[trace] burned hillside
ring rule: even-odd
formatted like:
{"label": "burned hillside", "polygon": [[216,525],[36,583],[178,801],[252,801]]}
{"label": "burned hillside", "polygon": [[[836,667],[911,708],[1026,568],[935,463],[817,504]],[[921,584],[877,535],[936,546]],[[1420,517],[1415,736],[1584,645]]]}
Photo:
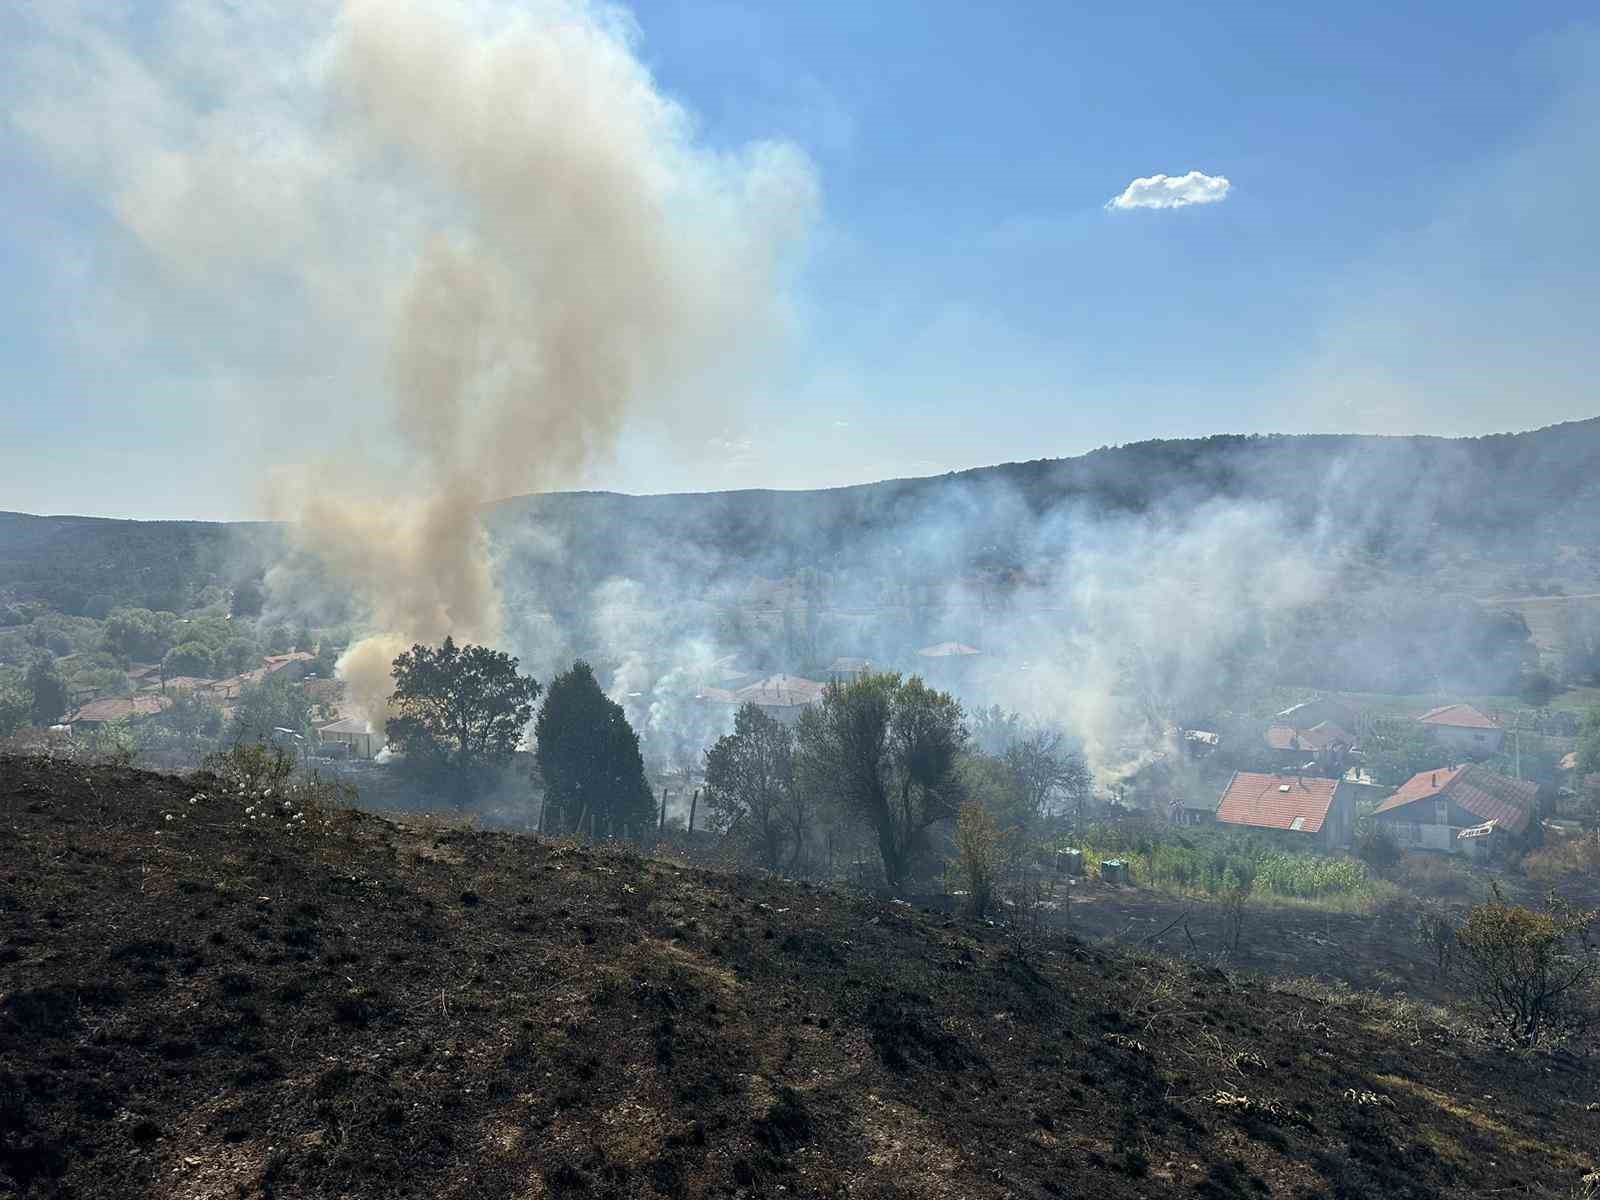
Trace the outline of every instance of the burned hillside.
{"label": "burned hillside", "polygon": [[1600,1076],[1576,1054],[1499,1052],[1444,1012],[1300,982],[1275,984],[1101,949],[1072,939],[1022,941],[1010,931],[838,890],[717,872],[622,851],[344,811],[287,817],[270,799],[219,794],[215,780],[0,759],[0,1181],[25,1197],[561,1196],[1387,1196],[1578,1195],[1600,1136]]}

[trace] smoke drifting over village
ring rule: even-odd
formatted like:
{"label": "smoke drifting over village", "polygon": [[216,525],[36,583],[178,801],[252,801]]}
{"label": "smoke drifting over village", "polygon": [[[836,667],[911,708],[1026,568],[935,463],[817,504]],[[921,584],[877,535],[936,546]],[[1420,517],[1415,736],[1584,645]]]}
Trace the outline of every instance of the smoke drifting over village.
{"label": "smoke drifting over village", "polygon": [[[354,707],[380,723],[396,651],[447,636],[506,647],[542,680],[583,654],[633,722],[656,768],[689,767],[732,714],[704,697],[728,681],[784,674],[822,680],[840,656],[926,674],[974,707],[998,704],[1066,728],[1104,781],[1163,750],[1180,722],[1206,713],[1219,686],[1483,683],[1482,654],[1437,657],[1419,629],[1480,637],[1483,611],[1383,582],[1389,569],[1447,571],[1463,556],[1517,558],[1537,504],[1479,519],[1471,449],[1425,443],[1220,441],[1197,452],[1134,447],[1123,456],[825,493],[647,498],[516,496],[575,487],[633,431],[692,458],[730,418],[725,403],[781,358],[791,326],[792,273],[819,215],[821,186],[803,151],[784,142],[712,147],[641,62],[638,31],[618,8],[580,2],[391,5],[351,0],[339,6],[182,6],[137,38],[118,14],[65,4],[35,17],[43,36],[17,65],[27,88],[15,125],[104,208],[139,251],[114,260],[98,318],[130,340],[157,329],[186,345],[228,418],[268,448],[241,475],[292,529],[297,552],[267,571],[270,609],[293,618],[354,597],[357,636],[338,664]],[[1537,467],[1554,486],[1584,465],[1547,448]],[[981,651],[945,657],[918,652],[944,641]]]}
{"label": "smoke drifting over village", "polygon": [[[29,124],[43,141],[86,173],[145,252],[174,316],[210,302],[237,321],[280,303],[277,324],[303,324],[306,336],[284,339],[313,361],[290,364],[255,359],[264,347],[222,343],[231,403],[265,412],[306,399],[283,395],[304,372],[318,401],[368,408],[379,432],[311,461],[277,458],[266,482],[273,510],[368,608],[371,630],[340,662],[355,699],[380,720],[392,657],[415,640],[500,640],[504,612],[478,516],[481,505],[509,494],[571,485],[591,462],[609,457],[625,424],[648,423],[686,450],[715,426],[715,399],[772,349],[784,325],[782,274],[817,208],[817,186],[803,153],[775,142],[724,154],[698,145],[690,116],[661,94],[633,51],[636,31],[618,10],[577,0],[533,5],[391,5],[353,0],[321,23],[313,7],[300,27],[217,6],[183,9],[147,59],[117,51],[116,71],[77,81],[108,111],[133,94],[146,104],[117,121],[123,139],[78,146],[47,99],[35,104]],[[87,10],[53,22],[60,48],[110,47],[109,31]],[[295,38],[299,71],[282,76],[284,37]],[[269,132],[281,150],[265,159],[246,150]]]}

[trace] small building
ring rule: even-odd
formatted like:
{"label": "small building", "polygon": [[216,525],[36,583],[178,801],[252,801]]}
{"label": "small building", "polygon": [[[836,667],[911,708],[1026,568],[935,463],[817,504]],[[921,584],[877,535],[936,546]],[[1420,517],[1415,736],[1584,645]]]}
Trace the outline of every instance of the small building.
{"label": "small building", "polygon": [[347,746],[351,757],[372,759],[383,746],[384,738],[382,734],[373,732],[365,718],[348,717],[318,728],[317,733],[320,741],[325,746],[337,744]]}
{"label": "small building", "polygon": [[1342,774],[1348,756],[1355,743],[1355,738],[1342,727],[1330,721],[1323,721],[1309,728],[1301,728],[1277,722],[1266,729],[1264,740],[1281,767],[1313,767],[1327,774]]}
{"label": "small building", "polygon": [[1174,824],[1189,826],[1211,825],[1216,821],[1219,799],[1190,792],[1186,792],[1181,795],[1174,795],[1168,803],[1168,819]]}
{"label": "small building", "polygon": [[917,652],[918,656],[927,659],[958,659],[979,656],[983,653],[975,647],[954,641],[949,641],[921,648]]}
{"label": "small building", "polygon": [[289,678],[302,678],[315,660],[315,655],[307,651],[297,650],[285,654],[264,656],[261,669],[268,675],[289,671]]}
{"label": "small building", "polygon": [[1216,811],[1216,820],[1222,824],[1299,834],[1327,849],[1348,845],[1352,836],[1355,816],[1353,796],[1340,780],[1301,775],[1235,772],[1224,790]]}
{"label": "small building", "polygon": [[1526,831],[1533,817],[1538,788],[1536,782],[1513,779],[1478,764],[1469,764],[1417,773],[1376,809],[1373,816],[1388,829],[1402,847],[1455,853],[1467,848],[1458,836],[1464,830],[1493,822],[1497,831],[1515,835]]}
{"label": "small building", "polygon": [[1417,717],[1417,721],[1431,730],[1442,747],[1475,758],[1489,757],[1500,752],[1504,739],[1504,732],[1495,720],[1469,704],[1461,703],[1438,707]]}
{"label": "small building", "polygon": [[739,707],[747,703],[754,704],[768,715],[786,724],[794,724],[805,708],[820,701],[828,686],[820,682],[786,674],[776,674],[736,690],[711,687],[702,688],[696,697],[703,702]]}
{"label": "small building", "polygon": [[174,702],[168,697],[156,694],[142,693],[131,696],[104,698],[86,703],[67,716],[62,722],[76,730],[89,731],[117,721],[133,721],[158,714]]}
{"label": "small building", "polygon": [[853,682],[870,673],[873,667],[869,659],[857,657],[837,657],[823,672],[829,679],[845,683]]}

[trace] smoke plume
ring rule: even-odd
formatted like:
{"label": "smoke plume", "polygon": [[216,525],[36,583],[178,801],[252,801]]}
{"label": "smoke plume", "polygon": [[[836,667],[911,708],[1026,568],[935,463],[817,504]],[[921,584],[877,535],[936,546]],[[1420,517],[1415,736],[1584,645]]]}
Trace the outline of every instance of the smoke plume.
{"label": "smoke plume", "polygon": [[[580,0],[455,4],[349,0],[336,10],[273,6],[271,19],[223,3],[182,5],[165,14],[155,43],[112,27],[125,17],[72,8],[43,18],[37,97],[19,119],[41,144],[105,193],[108,209],[149,255],[147,321],[173,318],[236,385],[221,394],[242,406],[281,409],[302,436],[326,424],[335,445],[323,456],[279,452],[268,486],[272,510],[359,595],[372,630],[340,662],[354,699],[379,719],[393,653],[413,640],[498,638],[504,612],[480,518],[483,504],[509,494],[570,486],[613,453],[624,428],[644,428],[689,450],[722,424],[714,402],[783,332],[783,267],[811,223],[818,196],[809,162],[792,146],[768,143],[725,152],[701,144],[690,116],[662,92],[636,54],[637,32],[621,10]],[[73,70],[91,111],[116,112],[120,138],[86,144],[70,113]]]}

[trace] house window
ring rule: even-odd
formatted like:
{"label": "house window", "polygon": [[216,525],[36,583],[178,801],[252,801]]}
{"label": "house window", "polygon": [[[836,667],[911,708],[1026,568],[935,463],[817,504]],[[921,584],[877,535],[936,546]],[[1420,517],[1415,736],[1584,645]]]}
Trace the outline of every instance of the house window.
{"label": "house window", "polygon": [[1435,823],[1441,825],[1449,825],[1449,808],[1448,801],[1442,799],[1435,801]]}

